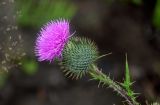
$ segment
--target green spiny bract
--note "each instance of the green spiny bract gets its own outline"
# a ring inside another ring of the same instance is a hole
[[[66,75],[69,75],[69,77],[77,78],[77,79],[81,77],[90,70],[91,65],[95,62],[98,57],[98,53],[97,48],[94,43],[89,40],[90,39],[82,38],[75,37],[71,38],[69,42],[66,45],[63,51],[63,55],[62,53],[63,59],[61,63],[63,68],[66,73]]]

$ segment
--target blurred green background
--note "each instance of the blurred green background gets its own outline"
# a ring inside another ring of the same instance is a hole
[[[97,45],[101,54],[112,52],[112,55],[107,56],[99,60],[99,66],[106,74],[110,74],[113,79],[119,82],[123,81],[124,75],[125,57],[125,53],[127,53],[132,78],[135,82],[133,88],[136,92],[141,94],[137,99],[142,105],[146,105],[146,99],[148,103],[156,101],[160,103],[160,27],[160,0],[0,0],[0,105],[115,105],[122,105],[124,100],[110,89],[101,87],[97,88],[97,82],[92,81],[88,82],[89,76],[86,76],[79,80],[73,80],[65,77],[59,66],[54,62],[38,62],[34,52],[35,40],[40,29],[45,23],[51,20],[62,18],[66,19],[70,21],[71,33],[76,31],[75,35],[87,37],[94,41]]]

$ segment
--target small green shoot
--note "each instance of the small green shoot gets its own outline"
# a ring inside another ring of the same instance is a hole
[[[126,53],[126,57],[125,68],[125,78],[124,83],[121,83],[121,84],[125,90],[126,90],[129,97],[131,97],[132,101],[133,101],[137,102],[134,100],[136,99],[136,95],[139,93],[134,93],[131,88],[131,87],[134,82],[131,81],[131,79],[130,75],[128,62],[127,58],[127,54]],[[138,104],[137,103],[137,105],[138,105]]]

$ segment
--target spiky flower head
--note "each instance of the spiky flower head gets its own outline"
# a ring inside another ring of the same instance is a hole
[[[63,68],[66,73],[66,75],[69,75],[69,77],[72,77],[77,79],[81,77],[82,77],[83,74],[87,73],[90,69],[91,66],[97,58],[98,57],[98,53],[97,48],[94,43],[89,40],[90,39],[82,38],[74,37],[72,38],[71,38],[69,42],[66,45],[63,51],[63,59],[61,63],[61,64]]]
[[[37,39],[36,41],[35,52],[37,57],[38,55],[38,60],[41,61],[48,60],[46,61],[51,61],[55,58],[59,58],[61,57],[64,46],[68,40],[70,34],[69,29],[69,22],[65,20],[61,19],[59,20],[52,21],[48,23],[42,27]]]

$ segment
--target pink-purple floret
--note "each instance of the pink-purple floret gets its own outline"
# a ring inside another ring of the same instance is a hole
[[[70,34],[69,29],[69,22],[67,20],[59,19],[61,20],[52,21],[48,23],[43,27],[38,35],[38,37],[36,41],[35,51],[36,55],[37,56],[39,61],[45,61],[43,60],[50,61],[51,61],[56,58],[61,58],[63,49],[65,45],[68,40]]]

